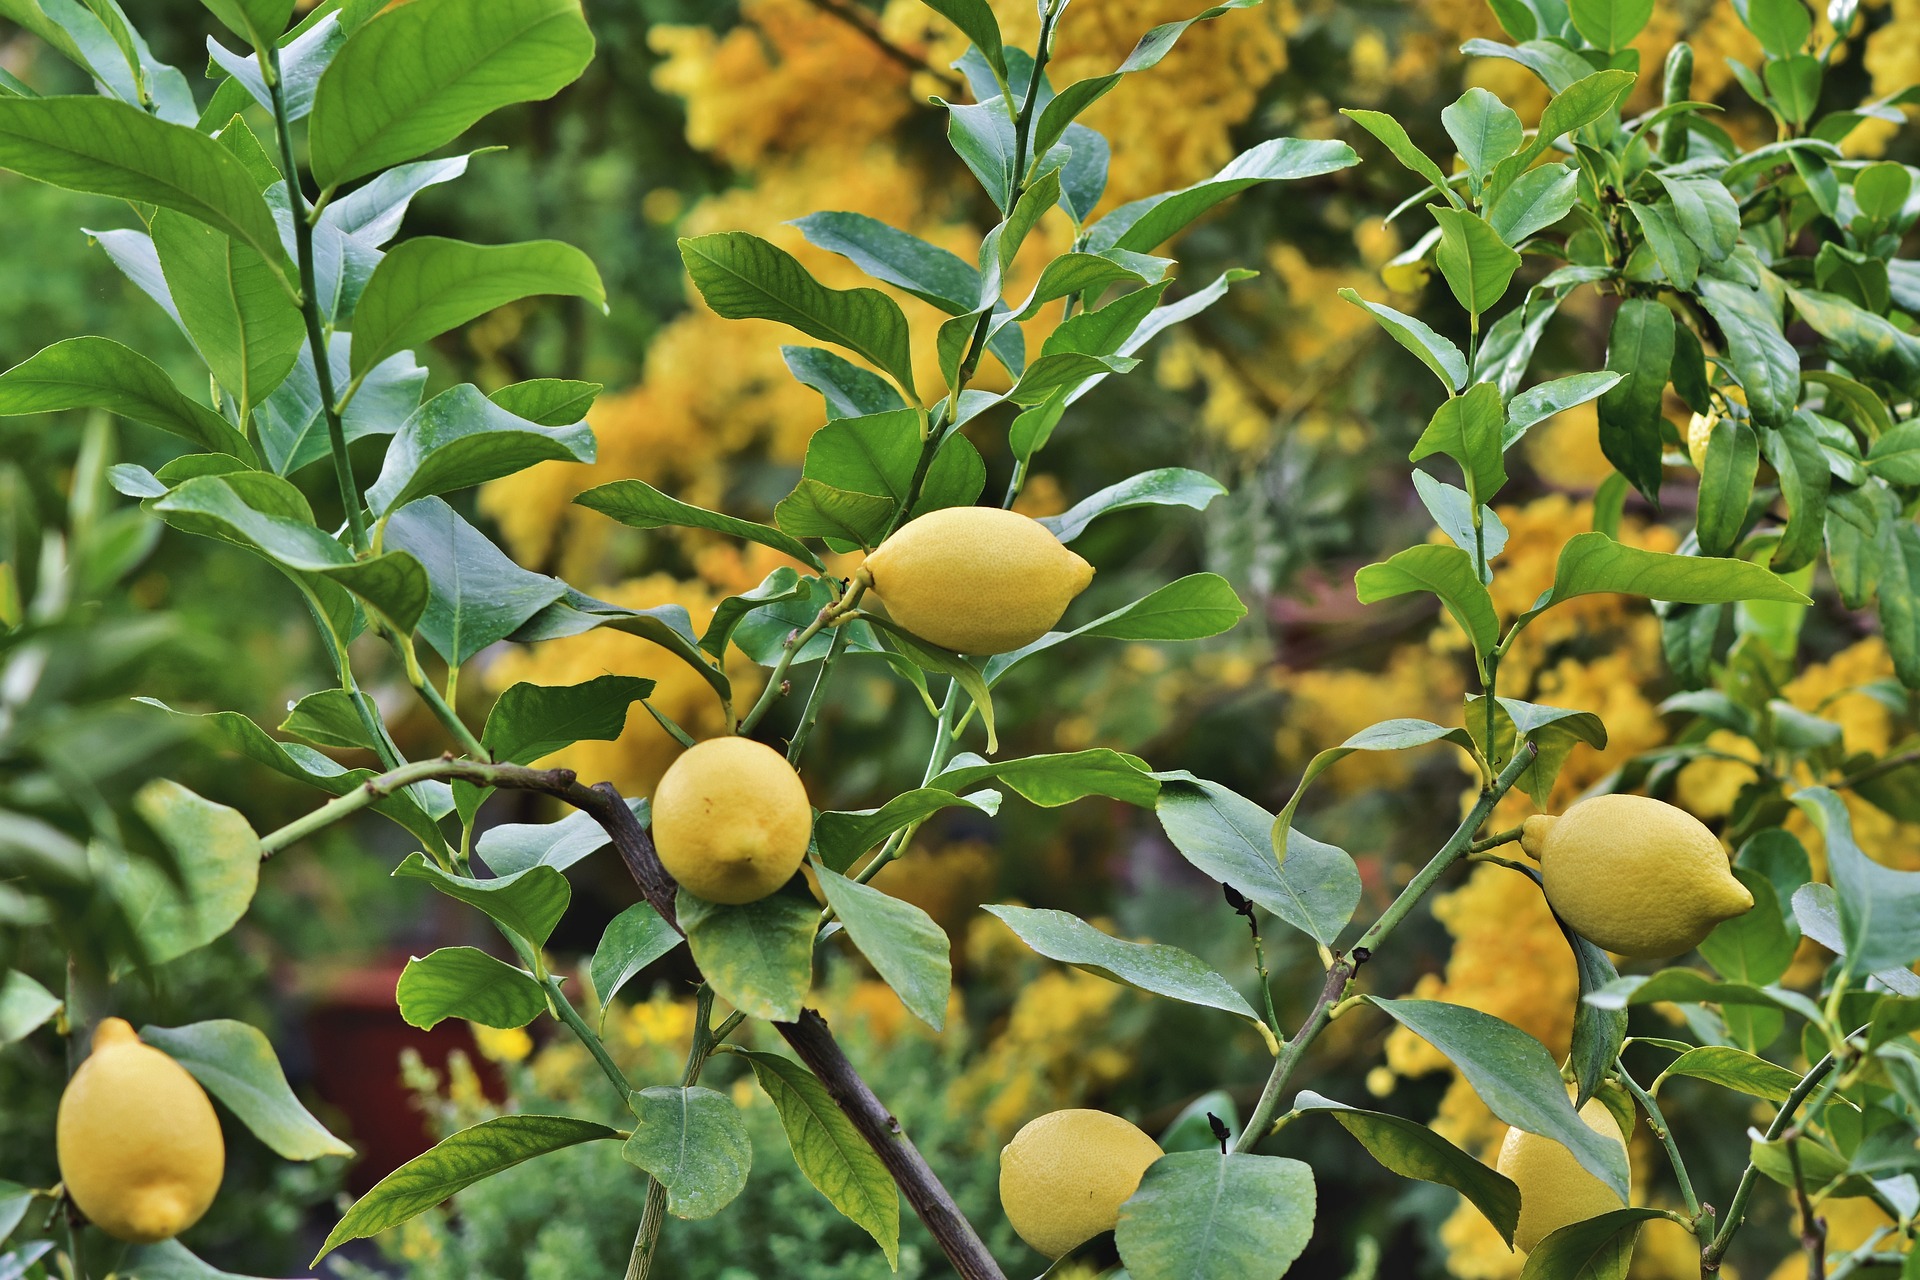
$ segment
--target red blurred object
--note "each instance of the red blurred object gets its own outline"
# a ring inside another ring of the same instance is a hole
[[[360,1155],[346,1175],[349,1188],[356,1197],[393,1170],[431,1147],[436,1140],[401,1077],[401,1052],[412,1048],[428,1066],[444,1071],[449,1055],[457,1049],[469,1055],[489,1099],[504,1099],[505,1086],[494,1064],[479,1056],[467,1023],[448,1019],[429,1031],[406,1024],[396,1007],[395,989],[406,960],[399,957],[388,962],[349,970],[328,981],[318,993],[307,1018],[315,1091],[349,1119],[347,1138]]]

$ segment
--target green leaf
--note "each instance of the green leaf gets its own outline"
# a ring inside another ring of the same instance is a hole
[[[1115,209],[1085,231],[1086,242],[1096,253],[1111,248],[1149,254],[1208,211],[1234,195],[1264,181],[1305,179],[1337,171],[1358,163],[1358,157],[1347,144],[1337,141],[1274,137],[1242,153],[1211,178],[1183,189],[1137,200]]]
[[[1219,634],[1232,628],[1246,614],[1246,607],[1223,578],[1202,572],[1179,579],[1120,609],[1067,632],[1051,632],[1024,648],[989,659],[984,672],[990,685],[997,682],[1009,669],[1042,651],[1078,637],[1163,641],[1191,640]]]
[[[1487,220],[1504,243],[1517,246],[1531,236],[1558,222],[1570,212],[1578,196],[1578,171],[1569,165],[1547,164],[1524,172],[1500,195],[1487,212]]]
[[[911,396],[913,385],[907,323],[896,301],[874,289],[833,290],[823,286],[791,255],[765,240],[745,232],[725,232],[680,240],[681,257],[704,299],[717,314],[730,319],[766,319],[788,324],[815,338],[850,349],[890,376]]]
[[[53,1017],[62,1007],[63,1002],[30,976],[18,970],[11,970],[0,978],[0,1048],[24,1038]],[[0,1221],[4,1221],[4,1209],[0,1206]],[[0,1230],[0,1239],[5,1239],[5,1232]]]
[[[458,1018],[485,1026],[503,1029],[522,1027],[547,1010],[546,993],[532,975],[472,947],[451,947],[438,949],[425,957],[412,957],[404,968],[396,989],[396,999],[403,1019],[414,1026],[429,1030],[447,1018]]]
[[[1557,94],[1563,94],[1592,73],[1591,65],[1572,50],[1565,38],[1572,33],[1548,33],[1560,36],[1560,40],[1529,39],[1515,47],[1485,39],[1472,39],[1461,46],[1461,52],[1469,56],[1495,57],[1514,61],[1534,72],[1546,86]],[[1524,158],[1551,143],[1555,134],[1533,145],[1521,153]],[[1562,126],[1563,133],[1571,126]],[[1539,133],[1546,135],[1544,126]]]
[[[845,510],[859,536],[837,548],[845,551],[855,545],[873,545],[884,536],[896,512],[912,491],[922,449],[920,412],[897,408],[880,414],[832,419],[809,439],[802,476],[826,486],[863,496],[876,495],[890,499],[885,510],[863,503],[864,511]],[[978,499],[985,480],[985,466],[976,448],[962,435],[954,433],[941,442],[923,478],[915,515],[946,506],[971,504]]]
[[[544,947],[570,903],[571,889],[566,877],[551,865],[537,865],[489,879],[476,879],[441,871],[418,852],[410,854],[393,873],[394,877],[423,880],[447,896],[475,908],[536,947]]]
[[[938,924],[920,908],[820,866],[817,873],[821,889],[856,947],[895,992],[909,1011],[937,1031],[943,1028],[952,978],[949,940]]]
[[[1046,957],[1150,993],[1197,1006],[1221,1010],[1261,1025],[1262,1018],[1226,979],[1191,953],[1171,945],[1125,941],[1111,937],[1067,912],[988,904],[984,909],[1004,921],[1031,949]]]
[[[1366,604],[1413,592],[1426,591],[1435,594],[1465,633],[1481,658],[1492,651],[1499,641],[1499,623],[1487,588],[1479,579],[1473,557],[1457,546],[1423,544],[1398,553],[1385,562],[1365,566],[1356,574],[1355,585],[1358,602]]]
[[[180,319],[218,382],[240,406],[242,419],[286,379],[306,338],[302,316],[285,291],[276,270],[255,251],[205,223],[172,210],[160,210],[150,222],[154,245]]]
[[[1653,11],[1653,0],[1569,0],[1570,15],[1575,28],[1588,42],[1609,53],[1625,49],[1647,24]]]
[[[1409,999],[1391,1000],[1370,996],[1365,998],[1448,1057],[1496,1116],[1519,1129],[1552,1139],[1567,1147],[1581,1166],[1607,1184],[1625,1201],[1628,1196],[1628,1175],[1625,1148],[1588,1128],[1578,1117],[1550,1055],[1535,1038],[1496,1017],[1468,1008],[1433,1001]]]
[[[863,417],[887,413],[905,407],[898,392],[882,378],[824,349],[787,344],[780,349],[787,366],[797,380],[821,393],[825,400],[828,420]]]
[[[180,392],[159,365],[131,349],[104,337],[84,336],[56,342],[0,375],[0,416],[60,412],[76,408],[97,408],[156,427],[211,451],[228,454],[251,463],[256,456],[247,439],[217,413]]]
[[[1286,858],[1276,862],[1272,840],[1274,816],[1258,805],[1217,784],[1185,774],[1165,774],[1155,812],[1171,841],[1185,858],[1204,873],[1225,884],[1327,947],[1332,945],[1358,905],[1361,889],[1359,872],[1346,852],[1293,830],[1288,832]]]
[[[290,296],[294,288],[286,275],[286,256],[272,215],[248,169],[219,142],[187,126],[164,121],[126,103],[95,96],[0,99],[0,166],[41,182],[71,190],[155,205],[193,217],[249,247],[277,272],[280,286]]]
[[[1400,344],[1415,355],[1439,378],[1450,393],[1465,386],[1467,379],[1467,361],[1456,345],[1417,319],[1386,306],[1368,301],[1350,289],[1341,289],[1338,296],[1366,311]]]
[[[1439,453],[1453,459],[1462,469],[1471,503],[1487,504],[1507,481],[1503,458],[1505,406],[1498,386],[1480,381],[1463,395],[1449,398],[1437,410],[1408,457],[1414,463]]]
[[[953,23],[979,51],[1003,86],[1008,78],[1008,69],[998,22],[986,0],[922,0],[927,6]]]
[[[675,949],[681,941],[681,934],[664,920],[650,904],[643,901],[626,908],[607,925],[590,963],[589,976],[601,1009],[601,1023],[618,992],[643,970]]]
[[[1505,1241],[1511,1242],[1520,1209],[1520,1191],[1510,1180],[1453,1145],[1424,1124],[1393,1115],[1352,1107],[1303,1089],[1293,1103],[1300,1111],[1329,1113],[1385,1167],[1398,1175],[1452,1187],[1474,1204]]]
[[[1609,370],[1574,375],[1539,384],[1513,397],[1507,409],[1507,418],[1502,435],[1502,449],[1511,448],[1530,427],[1559,413],[1602,395],[1619,383],[1624,375]]]
[[[258,50],[265,50],[274,46],[286,28],[294,8],[293,0],[202,0],[207,9],[235,34],[247,40]]]
[[[502,387],[487,396],[491,402],[515,416],[544,427],[561,427],[583,422],[604,385],[598,383],[552,378],[528,380]]]
[[[176,1240],[168,1240],[154,1244],[133,1246],[126,1254],[120,1265],[121,1273],[133,1280],[258,1280],[253,1277],[241,1276],[215,1268],[194,1255]]]
[[[891,1265],[898,1266],[899,1200],[894,1181],[874,1151],[861,1136],[817,1079],[798,1063],[778,1055],[748,1051],[741,1055],[747,1058],[763,1091],[773,1101],[797,1165],[810,1182],[844,1215],[868,1232],[881,1246]]]
[[[1920,954],[1920,872],[1895,871],[1870,859],[1854,841],[1850,815],[1838,795],[1824,787],[1809,787],[1791,797],[1821,831],[1826,843],[1829,876],[1836,894],[1849,969],[1856,975],[1909,967]]]
[[[1700,1079],[1752,1096],[1777,1103],[1786,1101],[1800,1080],[1796,1073],[1736,1048],[1725,1046],[1707,1046],[1688,1049],[1661,1073],[1662,1078],[1678,1076]]]
[[[310,351],[303,346],[287,379],[255,411],[253,419],[266,460],[276,473],[286,475],[331,456],[329,434]],[[428,374],[409,351],[388,358],[370,370],[341,416],[344,434],[349,444],[369,436],[393,434],[418,407]],[[351,334],[335,333],[328,353],[335,388],[343,388],[353,379],[349,369]]]
[[[1790,935],[1774,885],[1764,872],[1745,866],[1734,866],[1732,872],[1754,897],[1754,908],[1719,924],[1700,946],[1701,955],[1727,980],[1760,987],[1778,980],[1791,964],[1797,939]]]
[[[1443,233],[1434,258],[1459,303],[1476,321],[1505,295],[1521,259],[1483,217],[1468,210],[1428,205]]]
[[[1671,310],[1648,299],[1627,299],[1616,312],[1609,335],[1607,367],[1622,376],[1612,388],[1600,396],[1598,407],[1601,446],[1606,456],[1648,499],[1657,501],[1661,471],[1661,400],[1672,360],[1675,322]]]
[[[1563,137],[1595,123],[1615,109],[1635,85],[1637,77],[1629,71],[1614,69],[1591,72],[1578,57],[1567,60],[1566,67],[1578,69],[1576,74],[1564,78],[1556,62],[1565,52],[1558,46],[1529,42],[1522,52],[1556,60],[1553,66],[1537,58],[1526,63],[1544,77],[1556,93],[1543,111],[1535,139],[1517,155],[1517,163],[1524,167]],[[1485,42],[1468,42],[1475,46]]]
[[[1457,208],[1461,202],[1459,196],[1454,192],[1447,176],[1435,162],[1415,145],[1401,123],[1384,112],[1343,107],[1341,112],[1381,141],[1401,164],[1421,177]]]
[[[427,606],[431,590],[424,566],[405,551],[394,550],[370,558],[317,570],[346,588],[373,614],[399,636],[411,636]]]
[[[353,1156],[353,1149],[330,1133],[296,1098],[264,1033],[243,1022],[220,1019],[174,1028],[144,1026],[139,1038],[168,1054],[241,1119],[258,1138],[287,1160],[305,1161],[327,1156]]]
[[[1520,1280],[1624,1280],[1641,1222],[1664,1215],[1662,1210],[1643,1208],[1623,1208],[1570,1224],[1549,1234],[1528,1256]]]
[[[648,529],[671,525],[710,529],[765,545],[824,572],[824,566],[806,545],[778,529],[691,506],[670,497],[640,480],[622,480],[587,490],[574,498],[575,502],[635,528]]]
[[[600,1123],[559,1116],[520,1114],[497,1117],[457,1132],[385,1177],[355,1203],[330,1233],[314,1263],[345,1242],[378,1234],[438,1205],[463,1188],[533,1158],[585,1142],[618,1137],[617,1131]]]
[[[449,505],[436,497],[411,503],[388,518],[384,542],[388,548],[408,552],[425,567],[431,589],[418,625],[419,633],[441,657],[458,666],[488,646],[503,639],[568,592],[565,582],[520,568]]]
[[[1761,451],[1775,471],[1780,488],[1789,508],[1789,520],[1769,564],[1775,572],[1790,573],[1803,569],[1819,557],[1832,479],[1824,452],[1804,413],[1799,411],[1789,421],[1761,437]]]
[[[1115,1239],[1132,1280],[1202,1280],[1218,1276],[1276,1276],[1286,1272],[1311,1237],[1316,1208],[1314,1179],[1311,1167],[1294,1159],[1202,1150],[1164,1155],[1148,1167],[1138,1190],[1121,1208]]]
[[[355,707],[355,698],[359,699],[370,715],[377,721],[378,713],[368,695],[357,692],[351,696],[344,689],[325,689],[302,697],[290,710],[287,718],[279,727],[281,732],[294,734],[321,746],[353,750],[377,750],[376,743]]]
[[[542,864],[564,871],[609,843],[610,837],[600,823],[587,813],[576,811],[557,821],[525,824],[505,823],[489,826],[476,840],[475,851],[496,875],[503,876]],[[650,809],[645,799],[631,799],[626,803],[644,826]]]
[[[668,1211],[686,1220],[712,1217],[738,1196],[747,1183],[753,1149],[738,1110],[729,1097],[704,1087],[654,1087],[634,1092],[628,1101],[638,1123],[622,1149],[623,1159],[653,1175],[668,1191]]]
[[[582,740],[614,741],[623,731],[632,703],[646,697],[654,688],[655,681],[628,676],[604,675],[573,686],[543,686],[519,682],[501,693],[488,716],[481,740],[495,761],[528,764]]]
[[[1682,232],[1669,204],[1649,205],[1631,202],[1628,207],[1644,236],[1668,282],[1681,291],[1691,291],[1697,280],[1701,259],[1698,247]],[[1646,278],[1651,278],[1651,271],[1645,273]],[[1636,269],[1635,278],[1642,278]]]
[[[859,857],[896,831],[918,824],[933,814],[949,807],[967,807],[988,815],[998,812],[999,793],[988,790],[962,796],[938,787],[924,787],[898,795],[879,808],[859,811],[824,811],[817,815],[814,836],[816,850],[822,862],[832,870],[844,873]]]
[[[1586,997],[1587,1001],[1603,1008],[1613,1009],[1663,1002],[1765,1007],[1769,1006],[1795,1011],[1817,1023],[1820,1019],[1819,1008],[1799,994],[1780,987],[1757,988],[1743,984],[1716,982],[1698,970],[1672,967],[1649,976],[1629,975]]]
[[[876,280],[892,284],[953,315],[965,314],[983,303],[981,272],[955,254],[866,215],[844,212],[823,212],[792,220],[812,245],[844,256]]]
[[[1790,288],[1786,291],[1800,317],[1825,339],[1853,373],[1885,381],[1909,395],[1920,393],[1920,339],[1915,339],[1882,316],[1876,315],[1837,295]]]
[[[509,303],[533,296],[563,295],[583,298],[605,310],[605,289],[591,259],[571,245],[549,240],[482,246],[442,237],[409,238],[383,257],[369,279],[355,309],[351,369],[356,380],[394,352],[419,345]],[[425,8],[444,7],[450,0],[416,0],[379,21]],[[537,0],[544,4],[575,5],[578,0]],[[504,8],[529,0],[505,0]]]
[[[677,918],[701,971],[720,997],[750,1016],[789,1022],[797,1019],[811,984],[813,944],[818,922],[818,909],[808,894],[779,892],[749,904],[719,905],[696,897],[682,888],[678,896]]]
[[[1646,551],[1620,544],[1598,532],[1577,534],[1564,545],[1557,565],[1554,585],[1543,603],[1550,606],[1584,594],[1615,592],[1680,603],[1706,604],[1748,600],[1767,600],[1801,604],[1811,600],[1785,580],[1762,567],[1743,560],[1696,557]]]
[[[979,667],[961,655],[925,642],[888,620],[873,617],[865,620],[875,632],[886,637],[892,648],[914,665],[930,673],[947,676],[958,684],[979,711],[987,736],[987,751],[998,751],[997,734],[991,692]]]
[[[311,163],[315,178],[325,190],[414,158],[452,141],[478,120],[505,105],[550,98],[578,77],[593,56],[594,42],[577,0],[414,0],[410,4],[385,9],[354,32],[318,82],[311,118]]]
[[[1812,34],[1812,18],[1802,0],[1747,0],[1740,8],[1742,18],[1770,56],[1776,59],[1786,58],[1800,52]]]
[[[799,537],[815,537],[871,550],[883,538],[899,506],[892,498],[838,488],[817,479],[803,477],[792,492],[775,505],[775,519],[784,532]]]
[[[1519,786],[1542,808],[1547,808],[1554,782],[1575,745],[1584,744],[1603,751],[1607,744],[1607,735],[1601,719],[1592,713],[1498,697],[1495,742],[1479,744],[1496,769],[1508,759],[1522,736],[1537,749],[1536,761],[1521,773]],[[1468,695],[1468,723],[1478,742],[1484,726],[1484,712],[1474,710],[1480,702],[1480,695]]]
[[[1524,131],[1518,115],[1495,95],[1484,88],[1473,87],[1441,112],[1442,122],[1476,183],[1484,181],[1496,163],[1510,155],[1522,145]]]
[[[1752,428],[1736,419],[1722,418],[1714,425],[1702,467],[1696,529],[1703,556],[1725,556],[1732,551],[1744,527],[1758,469],[1759,447]]]
[[[1722,182],[1713,177],[1687,178],[1659,173],[1659,180],[1667,192],[1675,218],[1682,229],[1708,262],[1721,262],[1736,248],[1740,225],[1740,212],[1738,203]]]
[[[1095,748],[1077,752],[990,761],[969,753],[955,757],[929,784],[962,796],[988,781],[996,781],[1037,805],[1054,808],[1092,796],[1104,796],[1142,807],[1154,804],[1160,787],[1143,759],[1108,749]]]
[[[1095,518],[1111,512],[1149,506],[1184,506],[1203,511],[1216,497],[1226,493],[1225,487],[1203,473],[1185,468],[1163,468],[1140,473],[1105,488],[1078,503],[1062,515],[1040,520],[1062,543],[1069,543],[1079,536]]]
[[[1582,998],[1576,1005],[1568,1064],[1576,1084],[1575,1108],[1584,1106],[1617,1063],[1629,1028],[1627,1011],[1604,1009]],[[1576,961],[1581,997],[1601,989],[1619,977],[1606,952],[1557,920]]]
[[[1744,389],[1756,422],[1762,426],[1778,426],[1791,417],[1798,400],[1800,355],[1782,333],[1778,306],[1763,292],[1729,280],[1705,276],[1697,284],[1698,299],[1726,335],[1728,361]]]
[[[1309,762],[1292,794],[1277,816],[1271,831],[1271,843],[1276,850],[1286,848],[1294,814],[1312,782],[1334,764],[1359,751],[1394,751],[1411,749],[1441,741],[1448,741],[1472,751],[1472,739],[1465,729],[1445,727],[1416,718],[1398,718],[1376,723],[1352,735],[1338,746],[1318,752]]]
[[[564,596],[536,613],[507,638],[523,644],[577,635],[603,626],[643,638],[668,650],[697,672],[723,701],[731,699],[731,684],[723,671],[697,645],[684,605],[664,605],[646,609],[631,609],[597,600],[569,587]]]
[[[1882,525],[1871,538],[1878,569],[1874,596],[1883,635],[1892,658],[1897,678],[1908,688],[1920,686],[1920,533],[1910,521],[1896,520]]]
[[[205,800],[176,783],[156,779],[134,796],[134,809],[159,838],[173,860],[171,869],[150,858],[138,858],[98,841],[88,852],[94,871],[121,906],[149,964],[162,964],[222,937],[245,913],[257,889],[260,859],[258,837],[238,811]]]

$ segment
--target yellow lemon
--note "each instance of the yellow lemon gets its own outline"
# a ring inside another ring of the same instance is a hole
[[[1057,1257],[1116,1225],[1121,1205],[1135,1192],[1148,1166],[1164,1153],[1144,1131],[1120,1117],[1090,1109],[1066,1109],[1043,1115],[1025,1124],[1000,1153],[1000,1195],[1009,1222],[1027,1243],[1047,1257]]]
[[[1696,470],[1703,472],[1706,455],[1712,431],[1719,420],[1718,415],[1694,413],[1690,418],[1686,435],[1687,450],[1691,461]]]
[[[200,1220],[215,1198],[224,1173],[224,1144],[219,1122],[204,1090],[185,1069],[163,1052],[140,1042],[132,1027],[120,1018],[100,1021],[92,1037],[92,1052],[70,1079],[57,1109],[57,1159],[66,1194],[95,1225],[117,1239],[146,1244],[171,1238]]]
[[[941,509],[913,519],[888,538],[864,561],[872,586],[894,621],[912,634],[941,647],[968,654],[996,654],[1019,648],[1045,635],[1092,578],[1094,569],[1033,518],[1002,509],[970,506]]]
[[[1568,1148],[1555,1140],[1514,1128],[1508,1130],[1496,1160],[1496,1169],[1515,1183],[1522,1197],[1514,1244],[1522,1251],[1532,1251],[1546,1235],[1567,1225],[1627,1206],[1612,1188],[1580,1165]],[[1577,1113],[1589,1128],[1624,1147],[1624,1138],[1611,1112],[1597,1099],[1590,1099]]]
[[[716,903],[741,904],[764,898],[785,884],[799,868],[809,845],[812,815],[806,790],[798,775],[778,751],[745,737],[729,736],[701,742],[678,757],[658,782],[651,803],[652,834],[660,861],[681,885],[697,896]]]
[[[1578,934],[1611,951],[1637,958],[1670,958],[1692,950],[1722,921],[1740,915],[1754,906],[1750,892],[1731,874],[1726,853],[1714,834],[1693,816],[1669,804],[1639,795],[1603,795],[1578,802],[1559,818],[1539,814],[1525,821],[1521,844],[1540,864],[1546,897],[1555,912]]]

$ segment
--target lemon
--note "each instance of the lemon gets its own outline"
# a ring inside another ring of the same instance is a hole
[[[885,540],[864,562],[873,588],[896,624],[934,645],[969,654],[995,654],[1017,649],[1040,638],[1060,619],[1070,601],[1089,585],[1094,569],[1036,520],[1004,509],[968,506],[941,509],[913,519]]]
[[[1691,462],[1697,471],[1703,472],[1711,434],[1719,419],[1718,415],[1693,413],[1690,418],[1686,435],[1686,445]]]
[[[1578,802],[1559,818],[1539,814],[1525,821],[1521,844],[1540,864],[1546,897],[1556,914],[1581,936],[1613,952],[1636,958],[1670,958],[1692,950],[1720,923],[1753,907],[1752,895],[1731,873],[1726,853],[1714,834],[1694,817],[1671,805],[1639,795],[1603,795]]]
[[[200,1220],[215,1198],[224,1172],[224,1145],[220,1125],[205,1091],[183,1067],[159,1050],[140,1042],[131,1025],[118,1017],[100,1021],[92,1037],[92,1051],[68,1083],[57,1109],[57,1160],[65,1190],[75,1205],[99,1228],[117,1239],[147,1244],[171,1238]]]
[[[1098,1110],[1068,1109],[1045,1114],[1025,1124],[1000,1153],[1000,1195],[1009,1222],[1027,1243],[1047,1257],[1057,1257],[1116,1225],[1121,1205],[1135,1192],[1148,1166],[1164,1153],[1151,1137],[1127,1120]]]
[[[741,904],[765,898],[790,880],[806,856],[813,818],[806,790],[796,772],[778,751],[750,739],[731,736],[701,742],[678,757],[658,782],[651,803],[652,834],[660,861],[683,887],[705,900],[725,904]]]
[[[1626,1206],[1611,1187],[1581,1166],[1567,1147],[1552,1139],[1511,1127],[1496,1158],[1496,1170],[1517,1184],[1522,1200],[1513,1244],[1522,1251],[1532,1251],[1546,1235],[1563,1227]],[[1590,1129],[1625,1147],[1618,1123],[1603,1102],[1594,1097],[1579,1109],[1579,1117]]]

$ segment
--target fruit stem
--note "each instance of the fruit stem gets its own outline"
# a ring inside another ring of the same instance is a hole
[[[1621,1059],[1616,1058],[1616,1066],[1621,1082],[1646,1112],[1649,1126],[1663,1145],[1678,1182],[1689,1219],[1688,1226],[1698,1235],[1701,1230],[1702,1210],[1683,1158],[1669,1126],[1654,1097],[1634,1080]]]
[[[1346,987],[1358,970],[1448,869],[1464,858],[1474,836],[1500,800],[1537,756],[1537,747],[1526,741],[1498,777],[1481,792],[1477,802],[1441,848],[1347,952],[1336,955],[1318,999],[1297,1034],[1283,1046],[1255,1107],[1233,1148],[1236,1153],[1247,1153],[1265,1135],[1280,1105],[1282,1092],[1306,1050],[1329,1022],[1334,1006],[1344,998]]]

